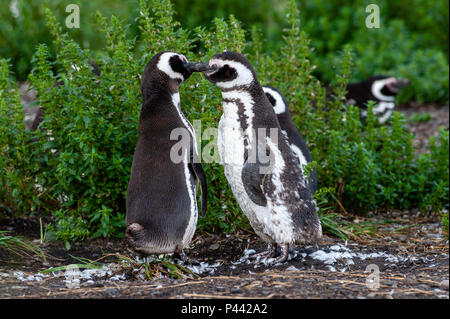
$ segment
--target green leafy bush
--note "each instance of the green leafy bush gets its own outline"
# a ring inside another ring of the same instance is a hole
[[[66,6],[73,3],[78,5],[80,10],[80,28],[64,28],[65,31],[83,47],[91,50],[103,48],[105,44],[105,39],[93,26],[96,20],[95,14],[98,9],[108,16],[114,14],[119,15],[131,24],[134,37],[138,33],[132,24],[138,13],[138,0],[123,1],[105,0],[77,0],[76,2],[60,0],[5,0],[0,8],[0,51],[0,56],[11,58],[12,70],[18,79],[25,80],[32,68],[31,59],[38,44],[46,44],[49,48],[52,58],[57,48],[52,45],[49,29],[45,26],[45,8],[51,8],[58,22],[64,24],[67,16],[71,13],[66,13]]]
[[[137,23],[141,37],[137,40],[128,36],[131,29],[115,16],[108,19],[97,13],[97,21],[106,46],[100,51],[85,50],[67,34],[49,10],[45,12],[48,29],[52,35],[55,55],[52,59],[50,50],[44,43],[39,46],[32,60],[33,69],[29,77],[45,113],[39,131],[26,132],[16,91],[9,78],[6,60],[2,62],[0,106],[1,140],[0,205],[17,212],[37,212],[54,216],[50,229],[56,237],[68,242],[89,236],[121,236],[124,228],[125,198],[133,154],[137,139],[137,124],[141,104],[140,83],[142,70],[152,55],[163,50],[181,52],[193,61],[208,60],[212,54],[226,50],[243,52],[254,65],[261,83],[275,85],[285,94],[300,132],[306,139],[316,161],[319,178],[320,194],[333,193],[334,199],[324,205],[335,205],[336,199],[349,211],[360,213],[375,209],[419,207],[425,211],[442,209],[448,202],[448,132],[442,129],[439,141],[432,141],[429,153],[415,158],[411,135],[404,126],[404,120],[400,114],[395,114],[390,127],[379,127],[370,111],[366,123],[360,122],[358,109],[342,104],[346,84],[351,77],[353,53],[349,46],[344,47],[339,60],[339,71],[333,82],[334,97],[327,101],[324,88],[314,75],[313,54],[308,36],[300,27],[299,11],[294,1],[290,1],[286,16],[289,27],[283,32],[283,46],[271,53],[264,53],[259,28],[253,28],[247,33],[235,17],[214,19],[212,28],[197,27],[193,30],[184,29],[175,21],[173,5],[167,0],[141,1]],[[200,230],[212,232],[229,232],[248,227],[248,222],[234,198],[219,163],[204,163],[209,188],[207,216],[199,221]],[[208,128],[217,127],[221,113],[221,97],[218,90],[199,74],[195,74],[180,87],[182,109],[196,128],[197,138],[204,148],[215,136]],[[334,215],[321,215],[334,233],[339,233],[332,221]],[[93,58],[100,67],[101,76],[95,76],[89,63]],[[321,194],[320,203],[326,201]]]
[[[0,63],[0,209],[8,211],[16,216],[19,212],[28,210],[36,204],[36,196],[33,175],[36,171],[35,159],[33,155],[34,145],[31,134],[25,130],[24,117],[18,91],[10,77],[8,65],[7,61],[3,59]]]
[[[313,63],[318,66],[316,72],[325,82],[334,81],[336,69],[330,66],[335,66],[340,57],[335,53],[344,49],[345,45],[350,44],[354,50],[354,57],[355,65],[351,81],[362,80],[375,74],[384,74],[411,79],[411,85],[404,89],[397,97],[398,102],[402,103],[414,98],[420,103],[437,101],[445,103],[449,100],[448,31],[448,10],[449,2],[444,0],[428,2],[422,0],[406,1],[376,1],[380,9],[380,28],[366,28],[365,21],[368,14],[365,10],[366,6],[372,2],[365,0],[356,0],[348,2],[344,5],[338,1],[315,0],[302,3],[301,8],[301,13],[304,29],[311,39],[316,52],[312,56]]]
[[[365,0],[337,1],[316,0],[312,1],[298,1],[303,30],[309,35],[314,52],[311,56],[312,63],[317,66],[315,73],[325,82],[334,81],[336,70],[331,67],[339,57],[336,52],[343,51],[345,45],[351,44],[355,51],[355,69],[351,80],[360,80],[371,75],[383,73],[406,77],[413,83],[400,94],[397,101],[404,102],[413,99],[423,102],[447,102],[449,97],[448,70],[449,46],[449,2],[445,0],[418,0],[398,1],[380,0],[376,2],[380,9],[381,24],[379,29],[369,29],[364,25],[367,14],[364,8],[373,1]],[[200,26],[207,28],[214,27],[214,18],[225,19],[231,14],[241,21],[245,29],[259,32],[260,53],[279,50],[284,44],[282,30],[291,27],[286,12],[290,1],[261,0],[240,1],[234,0],[195,0],[191,1],[175,0],[174,5],[175,10],[174,19],[179,20],[188,31]],[[0,56],[11,58],[12,70],[18,79],[24,80],[31,69],[31,58],[36,46],[42,42],[48,46],[52,61],[55,56],[57,48],[52,44],[48,30],[45,26],[45,7],[50,8],[55,15],[58,22],[63,24],[68,14],[65,10],[70,1],[56,0],[7,0],[7,4],[0,7]],[[105,39],[94,26],[96,19],[95,14],[97,10],[107,17],[114,14],[124,20],[129,26],[127,33],[129,38],[139,40],[146,37],[139,28],[137,21],[141,14],[138,0],[123,1],[103,0],[78,0],[81,16],[80,29],[63,29],[84,48],[92,50],[101,50],[105,44]],[[202,40],[194,43],[193,51],[198,53],[204,49]],[[247,41],[250,37],[251,33],[247,33]]]

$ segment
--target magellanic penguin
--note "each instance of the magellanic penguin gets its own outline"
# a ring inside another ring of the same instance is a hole
[[[281,247],[281,255],[270,262],[275,263],[286,261],[290,245],[297,243],[317,243],[323,234],[317,212],[317,207],[306,181],[303,177],[301,166],[280,127],[276,115],[259,82],[251,64],[243,55],[233,52],[225,52],[214,55],[208,63],[212,70],[204,72],[205,77],[211,82],[218,86],[222,94],[223,115],[220,120],[218,134],[218,150],[226,177],[239,204],[254,230],[268,244],[269,249],[257,256],[274,256],[277,245]]]
[[[126,200],[126,227],[125,237],[135,250],[145,254],[157,254],[174,253],[179,257],[185,258],[183,250],[190,242],[195,232],[198,216],[196,197],[197,182],[200,182],[202,193],[202,214],[206,211],[207,199],[206,177],[202,166],[196,158],[197,154],[195,136],[192,125],[181,112],[180,105],[179,85],[191,76],[193,64],[189,63],[184,55],[171,52],[161,52],[153,56],[143,72],[141,87],[143,102],[139,120],[138,140],[133,159]],[[171,131],[180,129],[187,133],[190,139],[188,149],[181,152],[182,161],[173,161],[173,145],[179,141],[171,138]]]
[[[310,152],[305,142],[296,127],[290,115],[288,105],[286,100],[279,90],[273,86],[265,85],[263,89],[268,99],[272,105],[276,114],[282,131],[287,137],[291,148],[303,167],[304,167],[313,160]],[[314,194],[318,186],[317,170],[314,167],[307,181],[311,192]]]
[[[378,76],[373,76],[363,81],[351,83],[347,84],[346,104],[351,104],[361,108],[361,115],[363,119],[367,117],[367,103],[371,100],[375,102],[373,109],[373,114],[377,117],[380,124],[384,124],[390,117],[394,111],[395,103],[395,97],[403,87],[409,85],[409,80],[405,79],[396,79],[396,78],[383,75],[376,75]]]

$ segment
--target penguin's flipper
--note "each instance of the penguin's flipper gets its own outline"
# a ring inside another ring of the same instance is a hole
[[[263,192],[263,188],[264,178],[267,174],[261,174],[260,171],[261,165],[258,163],[252,163],[246,162],[243,167],[241,174],[242,181],[246,192],[250,199],[256,204],[262,206],[267,206],[267,201],[266,197]]]
[[[206,213],[207,207],[207,186],[206,175],[202,166],[201,163],[190,163],[191,166],[196,176],[200,183],[201,191],[201,213],[202,217],[204,217]]]

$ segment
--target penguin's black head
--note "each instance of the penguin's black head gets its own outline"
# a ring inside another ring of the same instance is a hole
[[[367,85],[371,92],[374,97],[381,101],[388,101],[393,99],[400,91],[404,87],[410,84],[410,81],[406,79],[398,79],[394,77],[384,76],[383,74],[379,76],[374,76],[366,80]]]
[[[229,89],[242,86],[250,86],[253,82],[257,81],[256,75],[251,64],[250,63],[247,58],[240,54],[235,52],[226,51],[222,53],[214,55],[209,61],[210,70],[204,72],[205,77],[211,82],[215,84],[222,89]]]
[[[289,112],[287,102],[284,97],[278,89],[274,87],[266,85],[267,86],[263,86],[263,90],[270,103],[271,103],[277,116],[280,115],[285,114],[289,115]]]

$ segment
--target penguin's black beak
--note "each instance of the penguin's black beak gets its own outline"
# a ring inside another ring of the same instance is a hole
[[[183,64],[185,68],[191,71],[192,72],[206,72],[214,70],[208,63],[201,62],[197,63],[193,62],[187,62]]]

